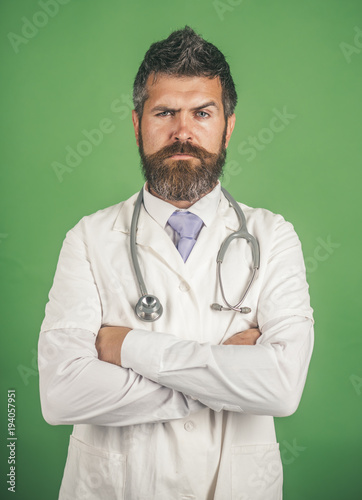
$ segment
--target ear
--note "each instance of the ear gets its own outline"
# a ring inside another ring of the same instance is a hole
[[[136,141],[137,146],[139,147],[139,128],[140,124],[138,115],[135,110],[132,110],[132,120],[134,128],[135,133]]]
[[[228,119],[226,135],[225,140],[225,147],[227,148],[229,141],[235,125],[235,119],[236,121],[235,113],[233,113]]]

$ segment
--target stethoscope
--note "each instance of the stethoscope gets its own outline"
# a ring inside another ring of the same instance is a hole
[[[221,187],[223,193],[235,211],[238,217],[240,225],[238,230],[233,233],[224,240],[217,255],[217,272],[221,290],[222,297],[226,307],[215,303],[211,305],[212,309],[218,311],[234,311],[246,314],[251,312],[250,307],[240,307],[249,292],[256,276],[256,273],[260,263],[260,255],[258,241],[248,232],[246,222],[245,216],[239,205],[231,195],[225,189]],[[226,298],[222,282],[221,271],[221,266],[226,252],[231,242],[237,238],[241,238],[245,239],[251,244],[253,265],[252,274],[250,280],[240,301],[234,306],[229,303]],[[131,257],[137,280],[141,296],[135,307],[135,313],[142,321],[153,322],[160,318],[163,312],[163,308],[159,300],[156,296],[148,294],[139,265],[136,246],[136,232],[141,208],[143,201],[143,187],[137,198],[135,205],[131,223],[130,234],[130,247]]]

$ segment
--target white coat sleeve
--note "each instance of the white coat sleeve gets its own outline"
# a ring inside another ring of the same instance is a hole
[[[122,364],[156,382],[189,395],[215,411],[227,410],[259,415],[288,416],[296,411],[303,391],[313,346],[313,322],[309,319],[295,316],[264,326],[262,335],[254,346],[213,345],[209,343],[201,344],[195,341],[181,340],[171,334],[133,330],[127,335],[122,347]]]
[[[295,413],[301,398],[314,343],[313,317],[309,302],[308,286],[305,277],[305,268],[299,240],[291,224],[278,215],[274,229],[268,231],[272,234],[272,242],[268,248],[261,248],[262,261],[260,276],[261,285],[259,296],[257,322],[262,334],[254,346],[215,345],[188,340],[182,340],[169,333],[134,330],[128,334],[123,344],[121,353],[122,365],[158,383],[190,395],[215,411],[227,410],[262,415],[285,416]]]
[[[156,383],[131,370],[113,365],[99,360],[95,346],[96,335],[102,323],[102,314],[100,302],[90,263],[87,258],[85,245],[73,231],[69,231],[63,244],[39,339],[38,348],[38,358],[42,412],[46,421],[51,424],[92,424],[112,426],[121,426],[170,420],[184,417],[203,408],[202,404],[176,390]]]

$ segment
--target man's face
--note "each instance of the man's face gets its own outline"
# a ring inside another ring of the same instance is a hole
[[[156,81],[153,85],[153,74],[149,78],[147,84],[148,98],[145,102],[141,124],[134,110],[132,116],[144,173],[151,192],[164,199],[171,201],[187,201],[192,203],[213,189],[222,171],[226,156],[226,150],[235,122],[234,115],[225,123],[222,99],[222,89],[219,78],[210,79],[205,77],[173,77],[158,73]]]

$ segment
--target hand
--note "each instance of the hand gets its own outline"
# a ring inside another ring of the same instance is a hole
[[[258,338],[260,337],[261,333],[258,328],[251,328],[233,335],[222,344],[225,345],[255,345]]]
[[[116,327],[111,326],[107,327],[102,327],[99,331],[96,339],[95,346],[98,353],[98,357],[100,360],[108,362],[116,365],[121,366],[121,350],[124,339],[131,329],[127,327]]]

